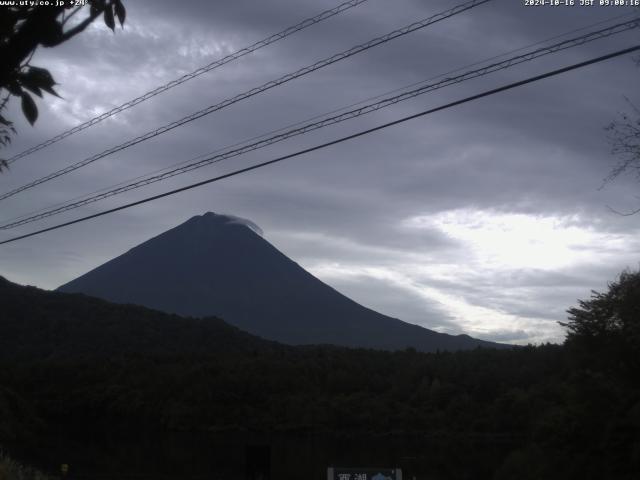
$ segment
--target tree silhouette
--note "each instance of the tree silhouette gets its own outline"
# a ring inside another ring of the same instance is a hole
[[[568,341],[584,338],[601,339],[610,336],[638,334],[637,330],[640,325],[640,271],[635,272],[625,271],[620,274],[619,280],[610,283],[608,292],[604,293],[593,291],[590,300],[579,300],[579,307],[574,307],[568,310],[569,315],[569,322],[561,324],[569,329]]]
[[[2,114],[11,96],[20,98],[22,110],[27,120],[33,125],[38,118],[38,109],[32,95],[42,97],[44,92],[58,96],[54,89],[56,82],[47,69],[30,65],[31,58],[39,45],[48,48],[58,46],[82,32],[98,17],[102,16],[106,25],[115,31],[115,18],[123,26],[127,12],[121,0],[89,0],[82,2],[66,1],[56,2],[61,5],[35,6],[4,6],[0,19],[0,146],[6,146],[11,140],[11,135],[16,133],[13,122]],[[0,160],[0,172],[6,165],[6,161]],[[87,13],[84,19],[78,20],[83,13]]]
[[[604,184],[608,183],[624,173],[635,173],[636,178],[640,181],[640,108],[629,99],[624,97],[630,108],[630,112],[624,112],[620,113],[618,118],[610,123],[606,128],[612,153],[620,159],[619,163],[612,169],[609,174],[604,180]],[[628,212],[620,212],[610,208],[614,212],[624,216],[629,216],[640,212],[640,207]],[[638,67],[640,67],[640,57],[636,57],[635,61]],[[640,13],[640,6],[636,10]]]
[[[624,173],[634,173],[637,179],[640,180],[640,109],[627,98],[627,101],[631,109],[631,113],[621,113],[618,119],[610,123],[606,129],[609,134],[609,141],[611,145],[613,154],[620,158],[619,162],[611,171],[605,182],[609,182]],[[624,215],[631,215],[640,212],[640,207],[630,212],[623,213],[615,212]]]
[[[597,365],[623,373],[638,372],[640,365],[640,270],[634,272],[626,271],[621,273],[618,280],[610,283],[608,291],[604,293],[593,291],[590,300],[579,300],[579,306],[568,310],[569,315],[568,322],[560,324],[568,328],[567,345],[574,346],[585,353],[585,358]]]

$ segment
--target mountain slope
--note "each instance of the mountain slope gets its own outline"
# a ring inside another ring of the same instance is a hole
[[[151,239],[59,288],[63,292],[78,292],[119,303],[131,303],[181,315],[199,317],[214,315],[252,334],[290,344],[332,344],[345,346],[386,349],[400,349],[411,347],[424,351],[469,349],[478,346],[498,346],[465,335],[453,336],[439,333],[386,316],[359,305],[319,280],[284,255],[254,231],[255,226],[249,222],[209,212],[192,218],[179,226]]]
[[[180,355],[187,354],[204,355],[238,353],[248,353],[261,350],[278,348],[277,344],[247,334],[217,318],[184,318],[138,306],[113,304],[97,298],[46,291],[33,287],[20,286],[0,277],[0,298],[2,303],[0,319],[0,359],[60,359],[84,357],[114,357],[131,354],[140,355]]]

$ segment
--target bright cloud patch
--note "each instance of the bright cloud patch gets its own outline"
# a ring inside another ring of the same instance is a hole
[[[419,237],[423,233],[441,232],[453,241],[447,250],[437,250],[425,246],[403,251],[393,250],[393,262],[387,261],[390,254],[376,255],[374,249],[364,258],[354,250],[368,249],[366,245],[352,245],[353,255],[344,254],[341,262],[318,260],[307,266],[312,272],[363,303],[393,316],[393,310],[358,297],[362,284],[383,282],[396,291],[404,291],[409,299],[424,306],[424,316],[414,315],[405,319],[445,333],[465,332],[481,338],[520,343],[562,342],[565,333],[557,322],[566,319],[566,309],[575,304],[577,299],[587,297],[591,288],[602,288],[593,282],[591,272],[598,271],[597,277],[612,278],[629,264],[629,252],[640,252],[637,235],[606,232],[576,216],[531,215],[520,213],[505,213],[489,210],[459,209],[404,219],[397,227],[401,232]],[[443,312],[449,320],[445,324],[434,318],[434,308]],[[612,273],[603,275],[603,269]]]
[[[584,262],[593,261],[595,249],[602,255],[602,246],[606,245],[609,249],[622,248],[627,242],[627,235],[618,235],[599,232],[590,227],[580,226],[578,217],[552,217],[548,216],[490,212],[466,209],[439,213],[432,216],[411,217],[405,224],[417,228],[434,226],[453,238],[466,243],[473,255],[473,261],[493,269],[501,268],[524,269],[534,268],[547,270],[566,267]]]
[[[384,281],[392,288],[401,288],[408,294],[422,299],[427,315],[427,305],[436,305],[453,320],[454,325],[438,326],[439,318],[433,319],[426,315],[422,322],[416,319],[409,319],[428,328],[445,333],[458,334],[463,332],[481,338],[512,343],[540,343],[548,341],[562,341],[562,333],[556,323],[547,319],[524,318],[496,309],[473,303],[460,293],[451,293],[449,289],[430,285],[423,275],[429,271],[429,267],[413,268],[410,264],[399,265],[395,268],[385,267],[366,267],[348,266],[332,263],[319,265],[310,269],[316,275],[333,284],[340,283],[340,290],[352,297],[348,282],[356,279],[366,283],[367,279]],[[463,285],[468,281],[461,276],[459,283]],[[392,312],[384,312],[392,315]],[[435,319],[436,325],[432,324]]]

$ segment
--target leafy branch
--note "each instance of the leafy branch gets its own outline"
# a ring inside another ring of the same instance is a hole
[[[60,97],[54,89],[56,83],[53,77],[47,69],[30,65],[31,58],[39,45],[48,48],[57,46],[81,33],[97,18],[101,15],[106,26],[115,32],[116,18],[123,28],[126,16],[126,10],[121,0],[88,0],[86,7],[58,6],[32,6],[28,7],[18,6],[4,8],[0,21],[0,94],[6,94],[0,106],[0,147],[6,146],[16,132],[12,122],[1,114],[12,96],[20,99],[22,112],[29,123],[33,125],[38,117],[38,108],[33,96],[42,98],[44,93]],[[69,19],[82,11],[88,12],[86,17],[70,28],[66,28]],[[7,166],[6,161],[0,159],[0,171]]]

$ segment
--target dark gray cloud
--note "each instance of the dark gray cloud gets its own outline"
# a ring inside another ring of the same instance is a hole
[[[636,217],[617,217],[605,207],[636,208],[638,183],[624,177],[598,190],[613,163],[603,127],[627,106],[624,96],[639,102],[637,80],[640,71],[627,56],[465,105],[172,198],[0,248],[0,275],[51,289],[184,220],[209,210],[252,219],[278,248],[335,287],[364,304],[389,315],[451,333],[467,332],[488,339],[517,342],[563,340],[557,322],[577,299],[587,297],[591,288],[603,289],[624,267],[637,267],[640,250]],[[2,218],[11,218],[309,118],[629,11],[624,9],[597,7],[530,8],[517,2],[495,1],[225,109],[1,203]],[[33,63],[51,68],[64,99],[40,102],[41,115],[35,129],[25,124],[15,102],[9,106],[19,130],[10,155],[176,77],[339,3],[334,1],[244,0],[233,2],[138,0],[128,2],[127,26],[114,35],[99,23],[63,47],[38,51]],[[451,7],[452,2],[407,0],[396,3],[372,0],[359,7],[161,95],[129,111],[14,164],[11,172],[0,177],[4,191],[356,44]],[[529,76],[628,46],[639,40],[637,30],[426,95],[357,120],[350,121],[42,222],[1,234],[3,238],[150,195],[341,136]]]

